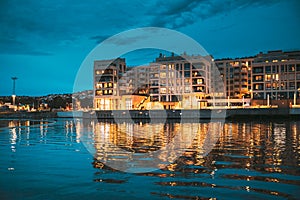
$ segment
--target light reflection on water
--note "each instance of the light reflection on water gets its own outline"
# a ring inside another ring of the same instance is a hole
[[[129,199],[166,199],[170,198],[183,199],[202,199],[217,198],[221,199],[244,198],[252,199],[283,198],[297,199],[299,195],[300,176],[300,121],[254,121],[225,122],[217,142],[210,153],[206,157],[204,153],[207,136],[206,132],[210,124],[209,122],[193,123],[169,123],[163,124],[131,123],[116,124],[109,122],[86,121],[65,119],[54,123],[46,121],[12,120],[0,120],[2,127],[0,131],[0,199],[52,199],[107,198],[114,199],[118,198]],[[143,159],[144,164],[157,158],[150,156],[158,150],[165,147],[179,132],[189,132],[192,127],[197,132],[196,137],[192,138],[188,134],[184,134],[177,141],[180,147],[186,151],[178,157],[176,153],[178,148],[170,148],[168,152],[160,152],[157,163],[161,169],[150,172],[134,174],[122,172],[110,167],[106,162],[108,158],[128,160],[128,154],[115,156],[115,147],[121,148],[125,152],[135,152],[140,156],[147,153],[148,159]],[[90,144],[84,145],[81,140],[86,134],[92,139]],[[90,154],[85,147],[94,148],[94,154]],[[186,146],[185,140],[192,140],[191,144]],[[143,130],[149,130],[145,135]],[[174,161],[170,165],[167,161]],[[3,128],[4,125],[11,128]]]

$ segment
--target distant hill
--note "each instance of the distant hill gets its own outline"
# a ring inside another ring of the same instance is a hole
[[[16,104],[19,105],[29,105],[32,107],[37,108],[42,104],[46,104],[51,108],[65,108],[75,102],[78,102],[75,104],[83,108],[90,107],[92,107],[93,103],[93,91],[91,90],[85,90],[87,91],[77,92],[73,94],[51,94],[44,96],[17,96],[16,99]],[[12,101],[12,97],[10,96],[0,96],[0,104],[9,103],[13,102]]]

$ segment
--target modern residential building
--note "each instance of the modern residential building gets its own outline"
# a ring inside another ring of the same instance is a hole
[[[119,101],[120,99],[118,98],[120,90],[119,89],[119,80],[126,71],[126,66],[125,59],[121,58],[116,58],[118,59],[108,60],[94,61],[94,108],[104,110],[111,110],[118,109]]]
[[[200,108],[201,104],[205,105],[204,99],[208,96],[210,91],[212,91],[211,78],[211,71],[212,58],[209,56],[205,57],[201,56],[189,56],[185,55],[179,56],[172,55],[168,57],[162,55],[148,66],[143,66],[126,68],[125,59],[94,61],[94,108],[102,110],[125,109],[164,109],[187,108]]]
[[[226,97],[230,97],[232,99],[240,99],[243,97],[250,98],[251,96],[251,71],[253,59],[254,58],[251,57],[247,58],[227,59],[223,59],[215,60],[215,63],[218,68],[220,72],[221,77],[222,77],[226,93]]]
[[[185,55],[177,56],[173,54],[171,56],[167,57],[161,54],[155,61],[156,62],[150,64],[150,102],[160,102],[164,109],[185,108],[200,108],[201,104],[200,105],[201,100],[206,98],[211,90],[211,71],[212,59],[209,55],[205,57],[201,56],[189,56]]]
[[[280,50],[278,51],[269,51],[266,53],[260,53],[256,55],[253,61],[252,72],[252,88],[253,93],[252,95],[254,104],[261,104],[264,100],[268,100],[268,104],[275,104],[280,106],[285,105],[292,102],[295,104],[296,99],[299,99],[300,81],[300,51],[296,51],[284,52]],[[288,101],[282,101],[284,100],[290,100]]]
[[[284,51],[270,51],[266,53],[260,53],[252,57],[248,57],[232,59],[221,59],[213,60],[211,56],[189,56],[185,54],[179,56],[172,54],[169,56],[160,55],[155,61],[147,66],[131,67],[126,67],[125,59],[118,58],[114,60],[109,60],[95,61],[94,66],[94,108],[102,110],[145,109],[199,109],[207,106],[262,105],[290,106],[291,103],[296,104],[300,104],[300,51],[282,52]]]

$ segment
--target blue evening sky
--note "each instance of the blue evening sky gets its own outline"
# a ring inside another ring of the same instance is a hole
[[[12,89],[12,76],[18,77],[16,84],[16,95],[45,95],[53,93],[72,93],[76,74],[85,57],[99,43],[109,37],[126,30],[148,26],[169,28],[184,33],[198,42],[211,54],[216,58],[248,56],[256,54],[261,51],[276,50],[300,50],[300,3],[296,0],[255,0],[251,1],[241,0],[215,0],[211,1],[205,0],[190,0],[118,1],[114,0],[106,1],[96,0],[92,1],[72,0],[63,1],[59,0],[28,0],[24,1],[16,0],[0,0],[0,73],[1,77],[0,88],[0,95],[11,95]],[[158,55],[158,51],[150,52],[139,51],[128,56],[128,65],[135,65],[142,64],[152,61]],[[92,89],[92,85],[88,84],[86,89]]]

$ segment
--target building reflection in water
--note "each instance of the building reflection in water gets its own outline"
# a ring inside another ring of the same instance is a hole
[[[213,147],[218,140],[222,126],[222,122],[200,123],[179,123],[175,122],[161,123],[128,123],[126,122],[117,124],[110,122],[100,122],[92,121],[83,123],[87,126],[85,130],[93,127],[91,135],[82,134],[81,140],[90,151],[95,154],[96,160],[103,163],[108,166],[122,171],[139,172],[151,171],[167,167],[171,169],[170,166],[176,167],[175,160],[182,156],[190,157],[194,156],[197,158],[185,161],[186,164],[194,164],[198,165],[202,163],[204,157]],[[94,150],[91,150],[93,141],[93,146]]]
[[[230,168],[261,171],[273,173],[285,173],[298,174],[295,168],[286,166],[300,166],[299,146],[299,122],[261,122],[257,121],[249,122],[226,122],[223,127],[218,122],[188,123],[168,123],[164,124],[132,123],[115,124],[110,122],[98,122],[94,121],[93,125],[95,156],[95,166],[98,167],[110,166],[110,161],[121,160],[125,162],[129,167],[134,156],[132,153],[140,155],[147,154],[147,158],[140,156],[145,165],[156,163],[156,168],[163,168],[169,172],[176,171],[182,171],[195,173],[206,172],[212,174],[216,173],[217,169]],[[216,140],[216,144],[211,146],[211,152],[208,150],[207,141],[213,141]],[[176,137],[176,144],[169,143],[178,133],[182,133],[180,137]],[[214,134],[206,134],[210,128],[213,133],[220,133],[220,135]],[[165,148],[168,145],[168,151],[158,151]],[[195,135],[186,133],[196,131]],[[186,141],[192,141],[188,147]],[[251,181],[251,175],[245,178]],[[201,169],[195,166],[203,167]]]

